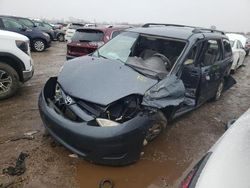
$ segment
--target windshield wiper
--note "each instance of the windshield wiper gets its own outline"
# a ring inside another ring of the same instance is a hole
[[[97,52],[97,56],[98,58],[103,57],[101,58],[107,59],[107,57],[101,55],[99,51],[99,49],[97,49],[96,52]]]

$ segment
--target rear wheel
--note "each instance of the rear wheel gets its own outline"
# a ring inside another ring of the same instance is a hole
[[[64,35],[63,34],[59,34],[57,37],[57,40],[60,42],[64,42],[65,40]]]
[[[46,47],[46,45],[44,41],[45,40],[39,39],[35,39],[34,41],[33,39],[32,47],[35,51],[40,52],[44,51]]]
[[[4,63],[1,63],[0,61],[0,100],[8,98],[14,95],[19,87],[19,77],[16,71],[10,66]]]

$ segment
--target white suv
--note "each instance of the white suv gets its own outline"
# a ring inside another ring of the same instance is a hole
[[[33,62],[30,53],[29,39],[26,36],[12,32],[0,30],[0,100],[10,97],[15,94],[15,93],[19,87],[20,83],[22,83],[30,79],[33,75],[34,70],[33,67]]]

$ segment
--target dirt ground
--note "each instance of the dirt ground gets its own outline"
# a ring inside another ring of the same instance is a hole
[[[101,179],[106,178],[112,179],[115,184],[115,188],[155,188],[176,187],[185,174],[206,152],[224,132],[225,123],[229,120],[238,117],[250,107],[250,56],[245,61],[245,66],[240,68],[234,75],[238,83],[225,93],[219,101],[207,103],[196,110],[187,114],[170,124],[165,132],[157,139],[144,149],[144,154],[139,162],[129,166],[123,167],[111,167],[95,165],[83,160],[69,157],[71,152],[54,142],[52,138],[43,135],[43,126],[39,114],[37,104],[39,94],[46,80],[50,77],[58,74],[60,67],[64,64],[66,51],[66,44],[55,42],[50,49],[42,53],[32,53],[33,58],[35,65],[35,73],[33,78],[28,83],[24,84],[16,96],[8,100],[0,101],[0,184],[12,183],[11,187],[26,187],[59,188],[70,187],[97,188]],[[11,177],[2,174],[2,169],[14,164],[18,155],[23,151],[27,152],[29,156],[26,160],[26,171],[23,175]],[[35,130],[39,131],[33,140],[22,140],[6,142],[12,138],[16,138],[24,133]]]

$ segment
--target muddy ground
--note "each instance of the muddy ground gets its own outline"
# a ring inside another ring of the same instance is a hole
[[[115,184],[115,188],[150,188],[175,187],[184,174],[199,160],[224,132],[225,123],[232,118],[237,118],[250,107],[250,56],[245,61],[245,66],[240,68],[234,76],[237,81],[236,85],[224,94],[221,100],[216,102],[210,102],[202,106],[198,109],[185,115],[172,123],[162,135],[156,140],[145,148],[143,158],[135,164],[124,167],[110,167],[91,164],[81,159],[77,159],[69,157],[70,151],[55,143],[51,137],[47,137],[43,135],[43,126],[38,112],[37,103],[38,96],[44,84],[48,78],[57,74],[61,66],[64,64],[66,51],[66,44],[54,42],[50,49],[42,53],[32,53],[35,65],[35,72],[34,76],[30,81],[23,85],[17,95],[10,99],[4,101],[0,101],[0,183],[14,183],[9,187],[40,187],[44,188],[57,187],[70,187],[97,188],[100,180],[104,178],[109,178],[113,180]],[[26,161],[27,170],[23,175],[15,177],[7,176],[1,173],[2,169],[14,164],[17,157],[22,151],[26,151],[29,155]],[[22,140],[7,142],[6,141],[33,130],[39,131],[33,140]]]

